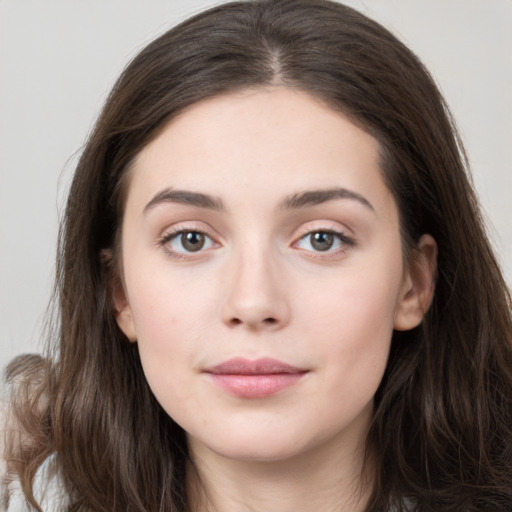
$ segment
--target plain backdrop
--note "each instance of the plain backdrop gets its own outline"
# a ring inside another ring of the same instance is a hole
[[[52,284],[58,220],[77,156],[111,85],[126,63],[148,42],[178,21],[214,3],[202,0],[0,0],[0,368],[18,353],[40,351],[40,333]],[[431,70],[447,99],[457,120],[472,163],[475,183],[489,222],[490,235],[500,257],[509,285],[512,277],[512,0],[352,0],[347,3],[370,15],[391,29],[415,51]]]

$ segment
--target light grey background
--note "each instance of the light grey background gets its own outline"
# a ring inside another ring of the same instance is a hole
[[[151,39],[190,14],[215,3],[205,0],[0,0],[0,368],[18,353],[39,350],[40,333],[52,282],[59,211],[62,207],[76,157],[111,85],[129,59]],[[385,24],[401,37],[424,61],[437,79],[458,121],[473,167],[475,183],[489,220],[490,235],[500,256],[510,286],[512,277],[512,0],[352,0],[347,2]]]

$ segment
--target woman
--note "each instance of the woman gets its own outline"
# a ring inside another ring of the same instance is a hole
[[[59,343],[48,360],[24,359],[12,363],[7,376],[13,384],[13,429],[6,456],[9,471],[18,478],[29,501],[36,507],[32,488],[55,474],[65,510],[123,511],[288,510],[509,510],[512,506],[512,326],[509,294],[486,238],[465,169],[466,162],[442,97],[420,62],[385,29],[350,8],[320,0],[229,3],[196,16],[160,37],[137,56],[115,85],[77,166],[62,228],[57,280],[60,322]]]

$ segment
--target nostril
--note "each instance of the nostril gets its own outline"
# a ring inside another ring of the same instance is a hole
[[[271,325],[278,323],[277,319],[273,317],[266,317],[268,318],[264,318],[261,322],[262,324]],[[231,325],[238,325],[246,323],[249,325],[252,325],[252,322],[245,322],[239,318],[235,317],[230,320]]]

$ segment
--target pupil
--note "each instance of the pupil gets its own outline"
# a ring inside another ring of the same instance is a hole
[[[199,250],[203,247],[205,242],[205,238],[203,234],[198,232],[189,232],[182,234],[182,243],[184,248],[188,251],[194,252]]]
[[[333,245],[334,237],[331,233],[323,232],[318,232],[311,235],[311,244],[313,248],[319,251],[325,251],[330,249]]]

